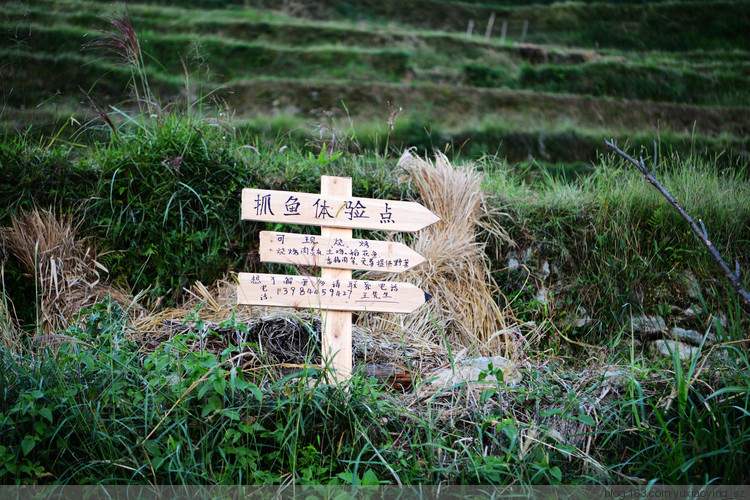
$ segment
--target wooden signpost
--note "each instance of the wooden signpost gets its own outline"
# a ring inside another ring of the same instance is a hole
[[[244,189],[242,193],[242,219],[305,225],[313,225],[343,229],[361,229],[403,231],[416,231],[440,220],[439,217],[418,203],[413,202],[358,198],[351,196],[351,178],[321,176],[321,194],[253,189]],[[348,180],[348,189],[341,184]]]
[[[311,308],[320,309],[323,317],[322,354],[338,380],[349,379],[352,369],[352,311],[410,313],[429,300],[430,296],[412,284],[399,282],[386,282],[352,279],[352,269],[402,272],[425,261],[422,256],[401,243],[358,239],[352,239],[352,228],[400,231],[415,231],[441,220],[438,216],[417,203],[352,197],[351,178],[321,176],[321,194],[253,189],[244,189],[242,193],[242,219],[321,226],[321,236],[264,231],[260,235],[260,261],[292,264],[321,270],[320,276],[239,273],[238,304]]]
[[[369,270],[399,273],[412,268],[425,261],[423,256],[401,243],[385,241],[354,239],[345,239],[323,240],[321,236],[264,231],[260,232],[260,261],[299,265],[329,267],[348,269]]]
[[[408,283],[345,279],[327,279],[317,277],[265,274],[240,273],[239,278],[238,300],[240,304],[247,304],[345,311],[411,313],[431,298],[415,285]]]

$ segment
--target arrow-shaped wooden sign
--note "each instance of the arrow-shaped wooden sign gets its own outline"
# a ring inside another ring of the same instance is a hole
[[[239,273],[238,304],[319,309],[322,313],[321,352],[337,381],[350,378],[352,370],[352,311],[411,313],[432,297],[410,283],[352,280],[352,269],[399,272],[412,268],[426,259],[401,243],[352,239],[352,229],[416,231],[442,219],[418,203],[353,197],[351,178],[321,176],[321,194],[253,189],[242,190],[241,219],[294,224],[322,226],[320,236],[283,233],[266,231],[261,232],[261,261],[320,267],[321,277]]]
[[[386,241],[342,238],[326,238],[322,236],[266,231],[260,231],[260,261],[316,267],[381,271],[386,272],[401,272],[412,268],[426,261],[424,257],[402,243]]]
[[[243,189],[242,194],[241,214],[242,219],[340,228],[351,228],[398,231],[416,231],[442,219],[418,203],[413,202],[338,196],[319,194],[256,189]]]
[[[239,273],[238,304],[245,304],[318,309],[340,311],[354,311],[411,313],[432,297],[413,284],[398,282],[387,282],[360,280],[344,280],[290,275]]]

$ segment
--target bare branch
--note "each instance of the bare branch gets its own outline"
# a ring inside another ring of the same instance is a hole
[[[623,158],[637,167],[640,172],[644,175],[645,180],[655,187],[677,211],[680,215],[689,225],[691,229],[717,263],[721,271],[730,282],[731,286],[743,302],[744,310],[750,317],[750,294],[742,287],[739,277],[739,264],[735,261],[735,273],[731,270],[708,238],[708,235],[702,220],[699,220],[703,229],[698,227],[691,217],[684,210],[671,195],[647,170],[642,158],[639,162],[620,149],[614,144],[614,140],[605,140],[605,144]]]
[[[645,163],[642,156],[640,158],[640,165],[644,174],[645,175],[649,175],[649,173],[645,165]]]
[[[703,235],[704,238],[708,238],[708,236],[707,231],[703,222],[702,219],[699,219],[699,223],[700,223]]]

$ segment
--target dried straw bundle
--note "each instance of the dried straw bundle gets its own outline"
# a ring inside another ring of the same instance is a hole
[[[52,212],[35,210],[22,213],[13,219],[11,227],[0,228],[0,240],[5,248],[17,259],[29,276],[36,279],[41,308],[42,332],[49,335],[66,326],[71,318],[75,316],[84,308],[90,307],[108,295],[123,307],[132,311],[140,309],[133,307],[126,294],[114,287],[100,280],[99,270],[108,271],[97,261],[98,255],[85,239],[78,239],[76,234],[81,224],[73,224],[71,215],[57,219]]]
[[[0,284],[3,288],[0,288],[0,335],[2,335],[2,346],[13,353],[17,353],[21,350],[18,340],[18,334],[19,330],[16,317],[12,303],[5,292],[4,277],[4,265],[0,263]]]
[[[508,328],[506,317],[495,301],[497,287],[491,275],[483,243],[477,239],[479,231],[489,231],[496,237],[509,241],[502,229],[485,221],[490,221],[481,184],[481,175],[471,166],[453,166],[445,156],[438,152],[433,163],[414,156],[406,151],[397,164],[403,169],[406,181],[414,183],[425,206],[441,217],[441,221],[418,232],[410,246],[428,260],[424,264],[399,275],[376,276],[381,279],[406,281],[415,284],[433,296],[432,300],[412,315],[378,315],[368,318],[372,330],[385,332],[392,331],[402,332],[406,345],[429,343],[445,346],[445,342],[471,352],[489,352],[496,354],[502,349],[505,339],[492,334]]]

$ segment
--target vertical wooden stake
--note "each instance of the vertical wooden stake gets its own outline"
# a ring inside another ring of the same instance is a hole
[[[490,39],[494,24],[495,18],[495,12],[492,12],[489,19],[485,34],[485,39],[488,40]]]
[[[471,37],[473,33],[474,25],[474,20],[472,19],[470,19],[468,23],[466,35],[467,37]]]
[[[344,381],[350,378],[352,370],[352,312],[330,311],[322,311],[322,350],[323,362],[329,366],[336,381]],[[321,195],[352,197],[352,178],[325,176],[321,176]],[[350,280],[352,276],[352,270],[334,269],[322,267],[321,272],[321,278],[327,281],[332,280]],[[352,230],[321,227],[321,236],[323,240],[338,238],[352,238]],[[338,210],[343,207],[336,207],[332,210]],[[343,211],[340,212],[339,216],[343,216]]]

